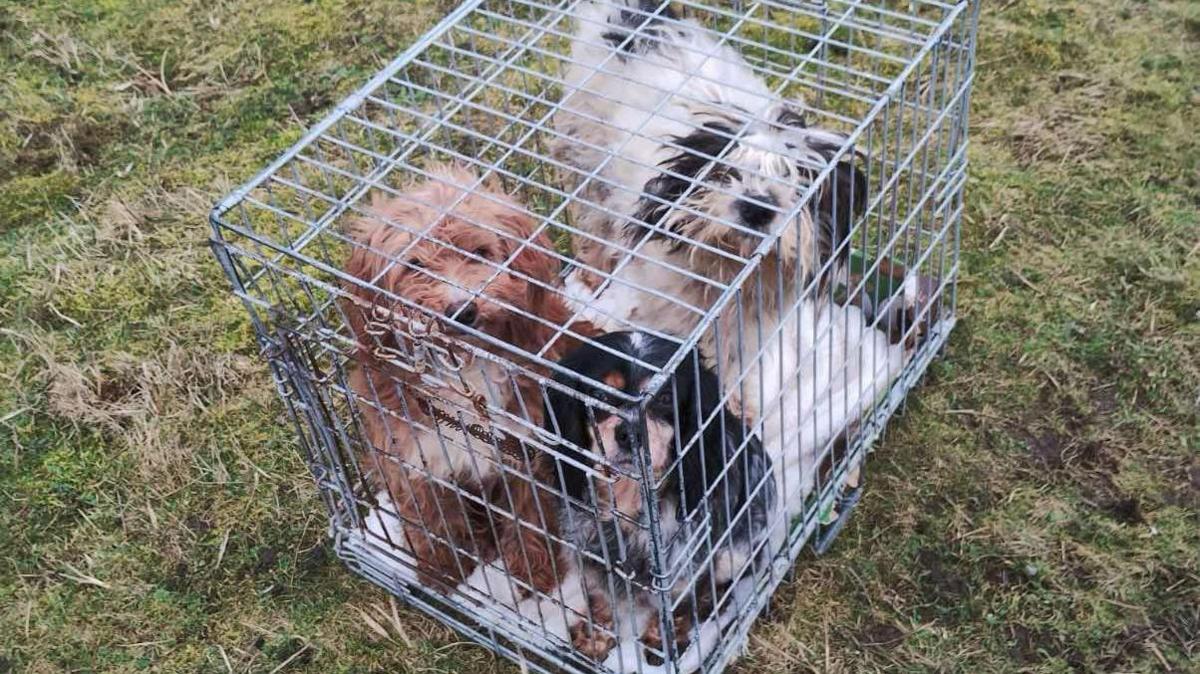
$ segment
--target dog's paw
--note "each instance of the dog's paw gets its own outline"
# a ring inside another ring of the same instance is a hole
[[[649,621],[642,635],[640,640],[646,649],[643,655],[648,663],[655,666],[660,665],[664,662],[661,654],[663,650],[663,642],[660,621],[656,618]]]
[[[649,621],[640,639],[645,648],[643,654],[646,662],[652,666],[661,666],[664,662],[664,642],[660,620],[656,617]],[[676,613],[673,617],[672,624],[674,636],[675,652],[680,654],[687,650],[692,637],[693,627],[692,617],[689,611],[685,610]]]
[[[616,644],[616,639],[612,634],[595,625],[584,622],[580,622],[570,628],[571,640],[575,649],[585,656],[597,662],[602,662]]]
[[[905,279],[903,293],[903,302],[904,328],[899,334],[904,335],[905,347],[914,351],[925,342],[933,326],[937,321],[940,296],[938,294],[940,287],[934,278],[919,274],[910,274]]]
[[[894,345],[903,343],[905,350],[914,350],[927,340],[930,328],[937,321],[939,286],[933,278],[909,272],[904,278],[900,291],[880,302],[879,306],[870,306],[870,312],[864,305],[864,312],[877,328],[886,332],[890,343]],[[869,307],[869,298],[863,299]]]

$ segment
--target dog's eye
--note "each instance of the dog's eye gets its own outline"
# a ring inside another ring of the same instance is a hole
[[[426,268],[426,264],[417,258],[412,258],[406,261],[406,263],[409,267],[418,269],[422,269]]]
[[[473,251],[473,255],[490,261],[491,259],[489,248],[480,246]]]
[[[668,396],[659,396],[652,400],[648,406],[648,410],[651,415],[668,424],[672,424],[675,414],[675,405],[672,399]]]

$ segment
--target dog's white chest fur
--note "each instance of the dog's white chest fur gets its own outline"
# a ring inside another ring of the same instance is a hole
[[[634,258],[613,271],[611,282],[604,288],[594,291],[582,284],[574,273],[567,278],[567,292],[584,312],[583,316],[605,331],[634,330],[641,326],[675,326],[670,332],[676,334],[687,334],[698,324],[716,296],[706,285],[694,281],[693,272],[687,271],[686,261],[681,260],[674,262],[677,270],[656,262]],[[642,253],[655,260],[673,258],[662,242],[649,242],[643,248]]]

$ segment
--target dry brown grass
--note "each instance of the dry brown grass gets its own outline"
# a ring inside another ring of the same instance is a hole
[[[184,480],[193,467],[188,428],[213,409],[228,406],[230,397],[242,397],[250,373],[258,366],[249,358],[239,354],[213,354],[206,350],[188,349],[172,343],[164,353],[149,359],[119,352],[107,354],[102,362],[93,361],[80,365],[58,362],[49,357],[46,362],[48,411],[70,422],[102,428],[115,444],[121,445],[134,456],[142,480],[168,489]]]

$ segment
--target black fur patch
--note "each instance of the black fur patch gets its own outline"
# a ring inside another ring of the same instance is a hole
[[[649,25],[661,23],[660,17],[672,20],[678,20],[678,15],[668,3],[662,8],[661,12],[656,12],[662,3],[658,0],[637,0],[637,12],[630,9],[623,9],[618,13],[619,25],[628,28],[636,28],[649,18]]]
[[[807,124],[802,114],[793,108],[789,107],[784,107],[775,120],[780,125],[796,128],[807,128]]]
[[[601,37],[615,49],[628,54],[645,54],[658,48],[664,37],[662,18],[673,20],[677,19],[677,15],[669,5],[656,14],[660,3],[654,0],[638,0],[637,11],[626,8],[608,18],[607,22],[618,29],[602,32]],[[629,39],[632,34],[634,39]]]
[[[629,34],[616,31],[607,31],[601,34],[601,38],[608,42],[614,49],[619,47],[628,52],[629,45],[622,46]]]
[[[770,194],[746,194],[747,199],[740,199],[735,203],[739,219],[746,227],[762,231],[773,221],[778,212],[778,200]]]
[[[693,351],[684,358],[666,384],[644,409],[646,417],[679,429],[658,497],[660,508],[671,503],[679,523],[707,518],[709,545],[722,540],[727,532],[733,532],[722,545],[747,546],[765,529],[776,500],[771,461],[758,439],[744,434],[744,422],[721,403],[722,387],[715,373],[701,365],[698,352]],[[648,537],[640,527],[624,528],[617,521],[597,519],[587,477],[564,461],[560,463],[563,486],[570,500],[563,503],[563,520],[576,522],[568,534],[579,549],[606,559],[610,565],[626,571],[643,583],[649,583],[652,569]],[[674,342],[641,333],[635,340],[632,333],[617,332],[598,337],[595,342],[626,356],[619,356],[587,343],[560,360],[560,365],[593,381],[603,381],[610,373],[620,373],[626,392],[636,393],[653,372],[631,362],[630,357],[658,368],[666,365],[675,350]],[[546,429],[568,440],[554,452],[587,466],[587,458],[574,449],[591,446],[590,417],[584,402],[557,390],[547,390]],[[603,391],[560,374],[556,381],[596,398],[605,398]]]
[[[845,262],[849,255],[850,246],[843,246],[856,219],[865,209],[867,197],[867,180],[865,174],[851,161],[842,160],[838,162],[828,178],[814,207],[814,218],[819,230],[822,257],[827,257],[836,251],[839,261]],[[827,162],[831,161],[841,148],[841,143],[811,137],[806,140],[808,146]],[[800,164],[799,170],[814,179],[820,171],[808,164]]]
[[[713,158],[722,159],[735,145],[736,131],[727,125],[716,122],[709,122],[685,136],[677,136],[671,139],[675,146],[682,148],[681,152],[664,161],[661,165],[672,173],[664,173],[646,182],[642,190],[644,195],[635,207],[634,220],[656,228],[661,221],[685,195],[700,196],[705,189],[704,184],[721,184],[741,178],[741,174],[736,168],[717,162]],[[667,237],[662,231],[654,231],[652,237],[672,240],[675,249],[681,247],[684,241]],[[678,222],[671,229],[672,233],[679,234]],[[696,184],[696,178],[703,175],[702,183]],[[633,222],[626,226],[639,227]]]
[[[827,254],[837,251],[839,259],[843,260],[848,257],[850,246],[843,246],[857,217],[864,211],[867,199],[867,180],[865,174],[856,166],[847,162],[839,162],[830,176],[817,206],[818,221],[829,246]]]
[[[808,147],[812,149],[821,155],[825,161],[830,161],[840,148],[840,144],[827,141],[815,138],[810,138],[807,142]]]

